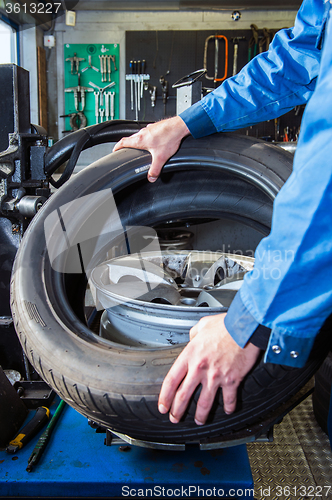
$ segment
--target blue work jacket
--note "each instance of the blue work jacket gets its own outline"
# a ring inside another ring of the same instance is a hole
[[[310,353],[315,337],[326,319],[332,312],[332,37],[331,2],[320,0],[305,0],[298,13],[293,28],[281,30],[276,34],[268,51],[258,55],[234,77],[228,79],[218,88],[180,115],[187,125],[192,135],[196,138],[223,131],[231,131],[280,116],[300,104],[308,103],[303,116],[297,150],[294,159],[293,172],[275,199],[270,235],[262,240],[256,249],[254,270],[246,274],[243,285],[232,303],[225,320],[226,327],[239,346],[244,347],[260,323],[272,329],[264,361],[298,367],[304,365]]]

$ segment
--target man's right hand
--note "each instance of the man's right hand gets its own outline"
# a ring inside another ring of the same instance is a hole
[[[117,143],[113,149],[114,152],[124,148],[131,148],[147,150],[152,154],[152,161],[151,166],[148,172],[148,181],[155,182],[160,174],[162,168],[169,158],[175,154],[179,148],[182,139],[186,136],[190,134],[189,130],[184,122],[178,115],[171,118],[150,124],[138,132],[127,138],[123,138]]]

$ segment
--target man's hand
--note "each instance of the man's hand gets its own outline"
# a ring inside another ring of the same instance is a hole
[[[179,116],[171,118],[151,124],[131,136],[127,138],[123,138],[114,146],[113,151],[116,151],[122,148],[128,148],[143,149],[149,151],[152,156],[152,161],[151,166],[148,172],[148,179],[151,183],[156,181],[164,165],[168,159],[176,153],[179,148],[182,139],[186,136],[190,134],[189,130],[183,120]]]
[[[249,342],[242,350],[229,334],[224,324],[225,313],[202,318],[190,331],[190,341],[174,363],[164,380],[159,397],[159,411],[164,414],[169,410],[171,423],[178,423],[184,413],[194,391],[198,385],[202,384],[201,392],[197,403],[195,421],[197,425],[203,425],[206,421],[214,400],[218,388],[222,387],[225,413],[230,414],[235,410],[237,397],[237,389],[241,381],[254,365],[260,353],[259,348]]]

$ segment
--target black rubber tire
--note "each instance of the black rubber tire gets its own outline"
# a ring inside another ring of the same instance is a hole
[[[14,265],[11,292],[11,304],[16,329],[23,347],[33,366],[61,397],[80,412],[101,425],[137,439],[173,443],[188,443],[232,433],[260,420],[299,390],[316,371],[327,352],[327,343],[320,335],[305,367],[299,370],[265,363],[261,360],[247,377],[239,389],[237,411],[229,417],[222,410],[222,393],[218,394],[206,426],[196,426],[193,419],[199,388],[196,392],[182,421],[177,425],[170,424],[167,415],[161,415],[156,408],[162,380],[185,345],[148,349],[129,347],[109,342],[91,333],[84,320],[83,299],[85,275],[64,275],[51,268],[46,249],[44,230],[44,222],[47,216],[72,200],[111,187],[118,203],[118,209],[124,225],[155,225],[165,221],[199,217],[210,218],[221,216],[241,220],[265,233],[269,231],[273,199],[291,172],[292,155],[264,142],[231,134],[219,134],[200,140],[186,139],[178,152],[167,164],[160,179],[153,185],[146,181],[146,168],[152,159],[147,152],[127,149],[101,159],[75,176],[53,195],[33,220],[24,237]],[[83,210],[71,216],[78,228],[84,223]],[[65,263],[69,253],[63,252],[60,258]]]
[[[331,391],[332,381],[332,352],[330,352],[315,375],[315,388],[312,396],[313,406],[313,410],[317,421],[325,433],[328,434],[328,418],[329,412]]]

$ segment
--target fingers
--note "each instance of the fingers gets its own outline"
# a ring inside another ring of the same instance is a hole
[[[206,421],[213,404],[218,387],[209,388],[207,385],[203,385],[201,391],[197,404],[196,408],[195,419],[195,423],[198,425],[203,425]]]
[[[165,378],[163,383],[161,389],[158,402],[158,408],[161,414],[167,413],[170,410],[174,397],[179,386],[186,374],[188,369],[187,364],[182,358],[183,351],[180,355],[176,360],[172,367]]]
[[[228,384],[223,386],[222,391],[223,393],[224,411],[226,414],[230,414],[234,412],[236,408],[237,398],[237,393],[238,385],[240,385],[234,382],[236,381],[230,381],[232,382],[228,382]]]
[[[197,386],[199,385],[200,381],[198,374],[195,376],[189,372],[183,380],[174,397],[170,411],[170,415],[169,418],[172,423],[178,423],[183,415]]]

